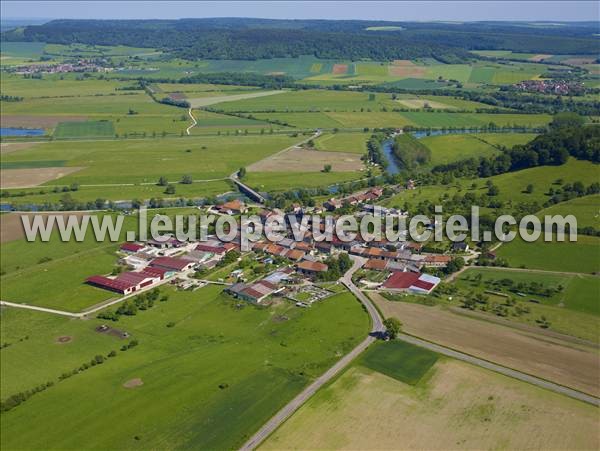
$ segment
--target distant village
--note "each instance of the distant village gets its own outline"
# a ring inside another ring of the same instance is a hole
[[[563,95],[573,95],[582,94],[585,90],[583,83],[577,81],[555,80],[525,80],[511,86],[517,90],[525,92],[550,94]]]
[[[17,66],[9,70],[15,73],[22,75],[47,74],[75,73],[98,72],[110,72],[114,70],[112,67],[109,67],[108,62],[104,59],[95,58],[93,59],[82,59],[72,62],[67,62],[52,64],[33,64]]]

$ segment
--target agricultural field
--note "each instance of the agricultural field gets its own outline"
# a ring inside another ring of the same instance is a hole
[[[291,173],[287,172],[249,172],[244,179],[244,182],[255,189],[261,192],[273,192],[304,188],[325,188],[331,185],[362,179],[367,175],[357,172],[333,172],[295,172]]]
[[[423,138],[419,141],[431,150],[431,165],[445,164],[469,158],[489,157],[499,153],[496,149],[486,142],[484,138],[481,138],[477,135],[459,134],[457,135],[443,135]]]
[[[522,267],[526,268],[579,273],[595,273],[600,272],[600,238],[582,235],[578,235],[577,242],[560,242],[556,241],[548,242],[539,240],[533,243],[529,243],[517,238],[509,243],[504,244],[497,250],[497,255],[507,260],[512,267]]]
[[[286,449],[309,448],[342,449],[353,447],[360,449],[394,449],[400,446],[404,449],[436,449],[443,443],[451,447],[474,449],[489,449],[501,445],[506,448],[551,448],[590,449],[598,446],[596,408],[546,391],[537,387],[454,360],[443,359],[437,362],[424,379],[414,386],[359,365],[354,366],[335,381],[312,398],[271,436],[260,449]],[[404,367],[402,361],[398,360],[398,368]],[[532,434],[532,427],[538,432]]]
[[[315,148],[322,151],[335,152],[347,152],[360,154],[364,154],[366,151],[366,143],[370,136],[368,133],[335,133],[333,134],[324,134],[315,140]]]
[[[278,153],[248,166],[247,169],[250,172],[285,172],[294,173],[319,172],[323,171],[325,166],[329,164],[331,172],[345,172],[360,171],[364,169],[364,164],[361,160],[361,156],[355,153],[341,152],[327,152],[298,148],[294,148],[282,153]]]
[[[3,164],[19,164],[21,168],[35,168],[48,161],[64,160],[67,167],[82,167],[85,168],[56,182],[58,184],[102,185],[117,184],[154,183],[162,176],[173,182],[179,181],[183,175],[190,174],[194,180],[211,180],[226,177],[241,167],[262,159],[289,146],[301,139],[287,136],[276,135],[252,136],[169,138],[151,140],[145,139],[117,140],[88,142],[85,146],[77,142],[55,142],[40,144],[34,147],[9,154],[3,157]]]
[[[543,210],[538,213],[538,217],[542,219],[547,215],[574,215],[577,220],[577,224],[578,228],[592,227],[596,229],[600,229],[600,195],[591,195],[574,199],[554,205]]]
[[[95,319],[85,322],[57,321],[35,330],[25,342],[16,342],[3,351],[3,384],[12,389],[22,388],[17,379],[20,373],[28,373],[27,383],[44,383],[101,353],[117,350],[117,355],[103,363],[58,383],[11,411],[3,414],[1,441],[3,448],[70,447],[109,448],[126,447],[140,449],[154,446],[169,447],[236,448],[291,398],[361,340],[368,329],[368,318],[350,294],[339,294],[305,311],[285,303],[268,310],[247,305],[242,309],[234,308],[235,302],[220,293],[221,287],[210,286],[194,292],[164,291],[169,297],[167,302],[159,302],[152,308],[109,325],[128,332],[140,344],[125,352],[118,349],[127,341],[95,332],[94,328],[103,322]],[[2,315],[2,336],[18,337],[27,332],[12,317]],[[55,357],[51,366],[40,365],[37,356]],[[72,336],[72,342],[56,344],[58,336]],[[48,418],[42,427],[35,419],[41,414]],[[130,421],[132,409],[136,410],[136,421]],[[243,411],[248,415],[231,415],[231,411]],[[27,353],[28,359],[21,358],[20,349]],[[110,420],[111,434],[104,433],[108,424]],[[172,413],[167,417],[162,414],[167,410]],[[53,346],[51,354],[44,350]],[[285,321],[274,320],[285,316]]]
[[[96,138],[113,137],[115,132],[112,122],[107,121],[75,121],[71,122],[60,122],[52,135],[56,138],[79,138],[83,137],[90,138]]]
[[[572,324],[572,332],[578,326],[583,329],[582,334],[578,331],[574,334],[556,336],[537,327],[516,323],[514,317],[509,320],[498,318],[488,313],[472,312],[450,303],[431,306],[399,300],[387,300],[381,294],[373,292],[369,294],[385,317],[395,317],[402,320],[404,332],[450,348],[530,374],[596,395],[600,394],[600,384],[595,376],[600,367],[597,357],[598,329],[598,317],[575,311],[556,310],[553,319],[564,314]],[[575,337],[587,340],[584,345],[570,337]],[[552,308],[544,309],[544,314]]]

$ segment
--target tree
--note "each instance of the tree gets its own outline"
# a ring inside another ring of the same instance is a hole
[[[451,274],[458,271],[463,268],[465,263],[463,258],[461,257],[455,257],[447,264],[445,273],[446,272],[447,274]]]
[[[168,185],[168,181],[166,177],[162,176],[161,176],[158,181],[158,186],[166,186]]]
[[[559,113],[554,116],[552,122],[548,125],[554,129],[565,127],[582,127],[586,120],[581,116],[576,113],[568,112],[563,113]]]
[[[329,164],[325,164],[327,165],[324,165],[323,172],[327,173],[331,172],[332,168],[333,167]]]
[[[532,184],[528,184],[525,190],[525,192],[529,194],[533,193],[534,189],[534,185]]]
[[[192,176],[190,175],[184,175],[181,180],[181,183],[184,184],[192,184],[193,182]]]
[[[390,318],[386,318],[383,322],[383,324],[386,328],[388,335],[391,339],[395,339],[400,331],[401,331],[402,324],[398,319],[391,317]]]
[[[497,196],[499,193],[499,188],[495,185],[492,184],[488,189],[488,193],[487,191],[488,196]]]
[[[240,167],[240,169],[238,171],[238,176],[240,179],[244,177],[245,177],[246,173],[246,168],[244,167]]]
[[[175,194],[175,186],[171,184],[168,184],[164,192],[165,194],[169,194],[170,195]]]

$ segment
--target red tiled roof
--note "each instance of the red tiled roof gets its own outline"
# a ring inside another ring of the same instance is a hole
[[[195,250],[206,252],[216,253],[217,254],[221,254],[226,252],[226,248],[221,246],[217,246],[206,244],[199,243],[195,248]]]
[[[298,264],[298,268],[303,270],[315,272],[322,272],[327,271],[328,267],[326,264],[318,262],[314,262],[306,261],[307,260],[303,261]]]
[[[422,280],[418,279],[411,285],[428,291],[435,287],[435,284]]]
[[[124,281],[114,280],[104,276],[98,275],[87,277],[86,282],[92,284],[97,285],[101,287],[119,291],[124,291],[134,286],[130,283]]]
[[[133,272],[125,272],[118,275],[115,279],[116,281],[128,283],[132,286],[136,286],[146,279],[153,276],[146,275],[141,273]]]
[[[369,259],[365,265],[364,267],[367,269],[378,270],[385,270],[387,263],[385,260],[379,260]]]
[[[296,261],[301,259],[305,256],[305,252],[298,250],[294,249],[290,249],[285,253],[285,257]]]
[[[415,284],[415,282],[419,279],[420,275],[419,273],[407,272],[394,272],[385,282],[383,286],[386,288],[397,289],[405,289]]]
[[[148,266],[141,271],[142,274],[147,274],[151,277],[164,277],[167,271],[165,269],[157,267],[152,267]]]
[[[190,262],[186,260],[178,258],[172,257],[159,257],[151,261],[150,266],[157,266],[168,269],[180,271],[190,264]]]
[[[137,252],[145,247],[146,246],[135,243],[131,243],[127,242],[122,244],[121,243],[120,249],[125,251],[132,252]]]

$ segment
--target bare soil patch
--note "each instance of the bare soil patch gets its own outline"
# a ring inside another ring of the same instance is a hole
[[[143,382],[141,378],[135,378],[125,382],[123,385],[123,387],[128,388],[135,388],[143,385]]]
[[[397,66],[415,66],[415,64],[410,60],[394,60],[392,63],[392,65]]]
[[[363,166],[362,162],[359,154],[340,152],[327,152],[295,148],[288,151],[274,155],[248,166],[248,171],[257,172],[318,172],[322,170],[326,164],[332,165],[332,171],[344,172],[348,172],[360,170]]]
[[[14,212],[0,215],[0,243],[8,242],[24,238],[25,235],[22,224],[21,216],[32,216],[37,213],[18,213]],[[44,223],[46,223],[48,214],[59,215],[75,215],[79,218],[86,213],[80,212],[50,213],[39,212],[38,215],[42,215],[44,218]]]
[[[177,92],[169,94],[169,97],[174,100],[185,100],[186,98],[185,94],[184,94],[180,92]]]
[[[387,300],[377,293],[369,293],[380,309],[385,317],[394,316],[400,319],[406,332],[433,342],[530,374],[597,396],[600,396],[600,361],[597,350],[576,346],[551,337],[540,335],[459,315],[440,308]]]
[[[440,102],[427,100],[428,99],[398,99],[397,102],[409,108],[416,109],[420,109],[424,108],[426,104],[431,108],[438,109],[456,109],[455,107]]]
[[[56,343],[63,344],[73,341],[71,336],[61,336],[56,338]]]
[[[46,168],[18,169],[6,169],[0,170],[0,188],[4,189],[11,188],[28,188],[38,186],[48,181],[58,179],[85,168],[82,167],[48,167]]]
[[[538,54],[529,58],[529,60],[535,62],[539,62],[544,60],[553,56],[554,55],[548,54]]]
[[[348,65],[344,64],[334,64],[332,70],[332,74],[337,75],[346,74],[348,70]]]
[[[3,127],[13,127],[36,128],[54,128],[59,122],[70,121],[83,121],[87,120],[87,116],[63,115],[49,115],[45,116],[41,115],[1,115],[0,120]]]
[[[410,66],[406,65],[402,65],[396,66],[397,65],[392,65],[388,67],[389,75],[398,77],[413,78],[421,78],[425,76],[426,71],[424,67],[420,67],[412,65]]]
[[[198,108],[224,102],[235,101],[278,94],[286,92],[281,90],[275,90],[271,91],[266,91],[254,92],[243,94],[231,95],[215,96],[211,97],[191,98],[186,99],[190,104],[192,108]]]
[[[32,142],[25,142],[21,143],[0,143],[0,154],[3,155],[27,149],[37,144],[38,143]]]
[[[562,62],[566,64],[577,66],[581,65],[592,64],[595,62],[595,59],[590,57],[586,58],[585,57],[581,57],[579,58],[570,58],[563,61]]]

